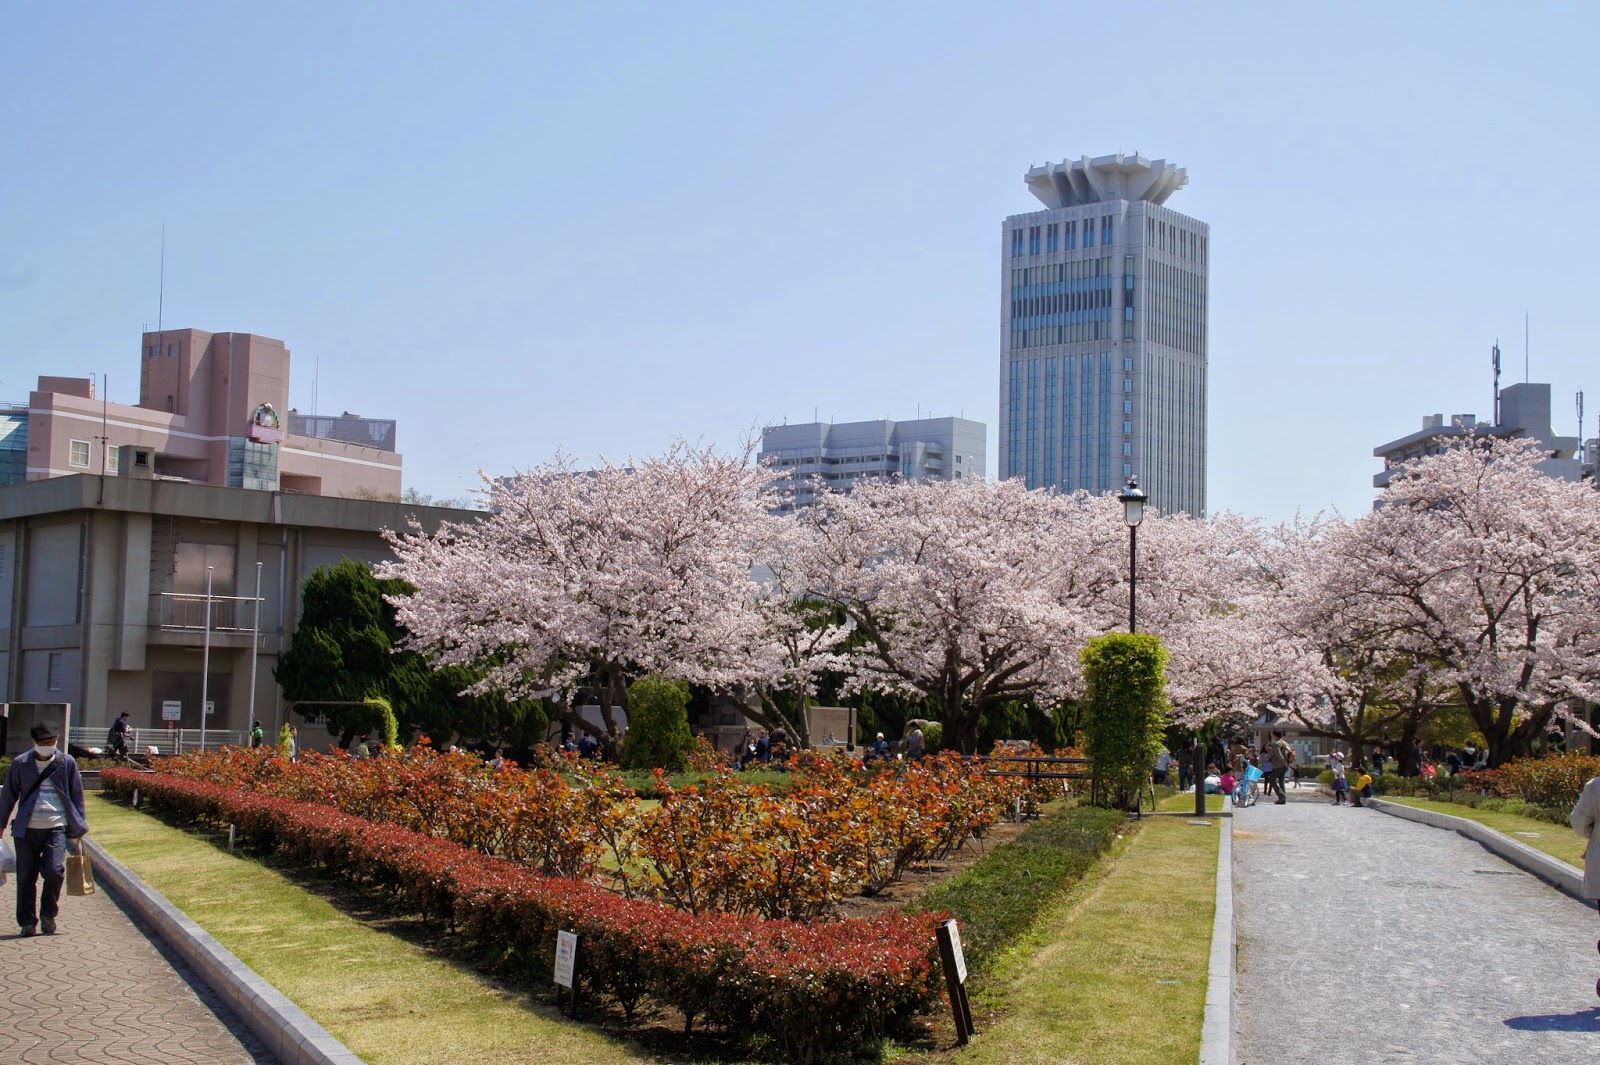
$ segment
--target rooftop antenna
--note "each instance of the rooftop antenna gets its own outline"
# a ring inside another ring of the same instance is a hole
[[[1493,388],[1493,424],[1497,426],[1501,424],[1501,399],[1500,392],[1501,356],[1498,338],[1492,348]]]
[[[1529,341],[1529,315],[1525,310],[1525,383],[1529,383],[1531,379],[1529,375],[1529,354],[1530,350]]]
[[[1581,456],[1584,446],[1584,395],[1581,390],[1576,393],[1576,409],[1578,424],[1578,448]]]
[[[163,220],[161,227],[160,250],[160,263],[158,279],[158,335],[162,332],[164,308],[164,271],[165,249],[165,225]]]

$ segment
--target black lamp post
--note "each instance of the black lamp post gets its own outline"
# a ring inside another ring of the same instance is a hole
[[[1142,520],[1146,494],[1138,487],[1136,478],[1130,477],[1125,487],[1117,496],[1123,504],[1125,520],[1129,528],[1130,539],[1128,627],[1130,633],[1136,632],[1137,529]]]

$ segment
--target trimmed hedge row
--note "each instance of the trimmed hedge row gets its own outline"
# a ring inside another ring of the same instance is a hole
[[[548,971],[558,929],[578,933],[581,977],[591,990],[611,997],[628,1013],[645,997],[724,1030],[770,1032],[791,1061],[813,1061],[834,1053],[856,1050],[906,1029],[915,1015],[931,1010],[941,997],[934,929],[939,915],[888,915],[874,919],[813,924],[716,914],[693,915],[650,901],[625,899],[595,884],[547,877],[450,842],[350,816],[329,808],[166,775],[110,768],[101,774],[105,793],[122,798],[139,788],[143,802],[179,818],[236,826],[243,839],[294,863],[321,868],[384,890],[428,917],[444,920],[495,955],[501,964],[531,972]]]

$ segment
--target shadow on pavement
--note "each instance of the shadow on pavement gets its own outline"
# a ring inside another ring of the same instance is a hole
[[[1516,1017],[1508,1019],[1504,1022],[1506,1027],[1522,1031],[1556,1031],[1600,1033],[1600,1007],[1566,1014],[1538,1015]]]

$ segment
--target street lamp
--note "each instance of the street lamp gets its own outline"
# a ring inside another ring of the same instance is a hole
[[[1128,626],[1130,634],[1136,632],[1136,585],[1137,563],[1137,528],[1142,521],[1146,494],[1138,487],[1136,478],[1130,477],[1125,487],[1116,497],[1123,503],[1125,521],[1129,528],[1129,585]]]

